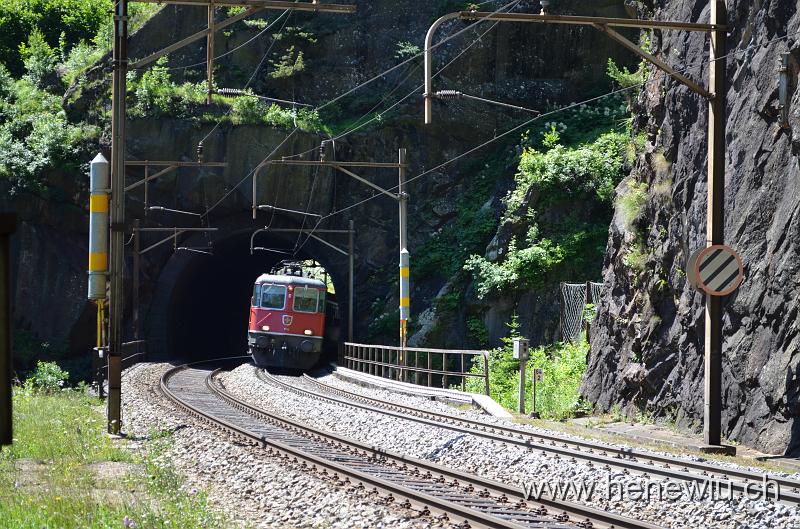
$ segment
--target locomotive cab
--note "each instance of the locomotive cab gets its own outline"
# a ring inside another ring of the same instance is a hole
[[[248,335],[248,348],[257,366],[304,370],[309,369],[317,363],[322,352],[325,327],[326,285],[322,281],[302,276],[302,272],[293,269],[293,273],[264,274],[256,280],[251,301]]]

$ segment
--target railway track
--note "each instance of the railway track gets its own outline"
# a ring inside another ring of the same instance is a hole
[[[729,481],[734,492],[744,494],[747,486],[752,494],[760,490],[765,474],[740,469],[723,467],[700,461],[691,461],[665,455],[655,454],[551,434],[533,432],[514,427],[487,423],[447,414],[415,408],[355,393],[325,384],[307,375],[303,375],[303,380],[316,387],[318,391],[291,385],[262,370],[257,370],[257,376],[269,384],[314,399],[324,400],[375,412],[398,418],[469,434],[479,437],[523,447],[575,461],[584,460],[593,465],[602,465],[605,469],[618,468],[628,473],[646,478],[659,477],[664,479],[699,483],[711,479]],[[800,505],[800,481],[776,476],[768,476],[769,480],[778,483],[780,490],[780,501],[791,506]],[[769,488],[770,495],[775,488]]]
[[[602,528],[658,529],[654,525],[574,503],[542,499],[536,502],[525,502],[518,488],[423,461],[392,453],[313,428],[250,405],[231,395],[217,378],[219,371],[186,365],[168,370],[160,380],[160,389],[165,396],[197,419],[228,432],[273,454],[300,464],[305,468],[336,480],[339,484],[357,487],[380,496],[385,501],[416,510],[444,522],[459,523],[464,529],[477,527],[514,529],[531,528],[543,529]]]

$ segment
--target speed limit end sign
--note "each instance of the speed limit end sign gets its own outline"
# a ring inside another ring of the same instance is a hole
[[[725,296],[735,291],[741,284],[744,277],[744,272],[741,258],[733,249],[726,245],[713,245],[696,251],[691,257],[688,264],[688,277],[691,284],[712,296]]]

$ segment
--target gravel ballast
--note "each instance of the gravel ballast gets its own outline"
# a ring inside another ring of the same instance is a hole
[[[649,502],[636,497],[642,478],[632,477],[614,469],[607,471],[580,461],[573,461],[445,429],[387,416],[380,413],[306,397],[269,385],[257,377],[255,367],[247,363],[222,376],[228,391],[252,404],[327,431],[387,450],[433,461],[457,469],[522,487],[548,483],[552,486],[568,484],[594,486],[594,492],[589,500],[584,497],[582,503],[667,527],[678,528],[800,528],[800,513],[795,508],[762,500],[751,500],[734,494],[731,500],[691,500],[683,488],[677,495],[678,499],[658,498],[659,489],[651,488]],[[440,402],[353,385],[327,375],[319,381],[358,393],[392,401],[409,406],[460,415],[487,422],[500,421],[472,410],[457,410]],[[317,391],[317,387],[299,377],[281,376],[283,382]],[[612,491],[624,488],[624,498],[616,494],[609,495],[609,483]],[[542,431],[533,427],[525,427],[533,431]],[[671,491],[663,486],[660,491]]]
[[[199,423],[176,408],[156,391],[161,375],[173,365],[143,363],[130,368],[123,376],[123,427],[132,449],[147,450],[154,438],[167,439],[167,449],[157,457],[185,476],[184,488],[189,489],[207,490],[211,503],[241,527],[270,528],[370,528],[413,529],[431,527],[431,520],[417,517],[413,511],[383,504],[377,499],[353,488],[341,486],[316,474],[300,470],[300,466],[269,455],[260,449],[239,443],[229,436]]]

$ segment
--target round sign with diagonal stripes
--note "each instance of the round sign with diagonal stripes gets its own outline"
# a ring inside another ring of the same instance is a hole
[[[699,251],[694,260],[692,273],[697,286],[711,296],[724,296],[730,294],[738,288],[743,280],[744,274],[741,258],[733,249],[726,245],[713,245]]]

